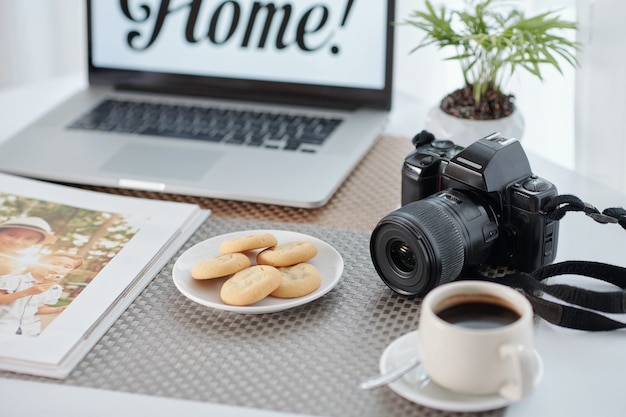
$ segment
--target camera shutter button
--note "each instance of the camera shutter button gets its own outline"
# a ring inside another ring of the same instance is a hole
[[[536,177],[532,177],[523,182],[522,187],[527,190],[533,192],[541,192],[546,190],[549,188],[549,184],[543,180],[539,178]]]
[[[434,160],[435,159],[431,156],[424,156],[420,161],[420,165],[423,166],[427,166],[432,164]]]

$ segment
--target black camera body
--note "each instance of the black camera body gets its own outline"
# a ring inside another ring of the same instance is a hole
[[[547,218],[541,210],[547,201],[557,195],[557,189],[552,183],[533,174],[527,157],[518,141],[514,139],[506,139],[496,132],[463,148],[447,140],[437,140],[429,132],[422,132],[413,140],[417,148],[406,157],[402,170],[402,207],[381,219],[371,235],[370,249],[375,268],[385,283],[395,291],[403,294],[421,296],[437,285],[454,280],[468,267],[483,265],[507,267],[523,271],[532,271],[555,260],[558,236],[558,222]]]

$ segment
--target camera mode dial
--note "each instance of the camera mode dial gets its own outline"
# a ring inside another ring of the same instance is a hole
[[[432,142],[431,145],[434,150],[444,152],[444,153],[454,148],[455,146],[454,142],[450,140],[441,139],[437,139]]]

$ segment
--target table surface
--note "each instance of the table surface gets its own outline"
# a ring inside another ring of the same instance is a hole
[[[538,390],[531,398],[500,411],[508,416],[543,415],[584,416],[602,410],[603,415],[619,415],[626,407],[626,399],[621,393],[621,382],[626,371],[626,361],[623,356],[626,345],[623,332],[589,333],[561,329],[539,320],[536,331],[536,345],[545,365],[545,375]],[[232,221],[275,221],[293,225],[297,228],[319,225],[327,228],[364,233],[370,232],[378,220],[399,205],[400,185],[400,168],[404,157],[411,148],[409,137],[386,136],[380,138],[373,148],[326,206],[312,210],[145,192],[86,187],[106,192],[197,203],[212,210],[214,218]],[[101,415],[129,415],[133,409],[149,410],[154,415],[165,415],[173,410],[189,415],[212,412],[222,415],[278,416],[284,413],[237,405],[221,404],[124,393],[117,390],[98,390],[30,381],[0,379],[0,399],[6,404],[21,404],[13,409],[16,415],[28,415],[47,410],[28,398],[55,398],[60,395],[81,395],[75,407],[76,415],[83,415],[86,410],[93,411],[95,403]],[[613,225],[600,225],[577,213],[568,215],[562,220],[557,260],[593,260],[626,266],[623,254],[625,235],[623,230]],[[560,192],[574,194],[600,208],[625,205],[626,197],[576,173],[554,165],[537,155],[529,155],[534,172],[556,184]],[[32,119],[32,115],[50,106],[68,92],[58,85],[49,93],[37,109],[27,115],[22,114],[29,109],[19,104],[24,95],[14,92],[0,96],[0,111],[3,121],[0,125],[0,141]],[[599,283],[582,280],[578,284],[594,288],[604,288]],[[427,410],[424,415],[441,415],[434,410]],[[117,406],[120,400],[128,407]],[[397,396],[396,401],[406,401]]]

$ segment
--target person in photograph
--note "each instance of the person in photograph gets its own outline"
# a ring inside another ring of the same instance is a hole
[[[16,218],[0,223],[0,276],[10,274],[19,273],[25,266],[19,261],[23,256],[24,251],[37,245],[43,246],[55,242],[56,238],[53,234],[50,225],[43,219],[39,217],[23,217]]]
[[[40,334],[41,330],[40,314],[57,314],[63,311],[65,307],[53,307],[58,301],[62,293],[63,288],[59,283],[68,273],[82,265],[83,259],[77,256],[61,252],[41,256],[38,262],[30,266],[25,273],[0,277],[0,335],[17,334],[35,336]]]

